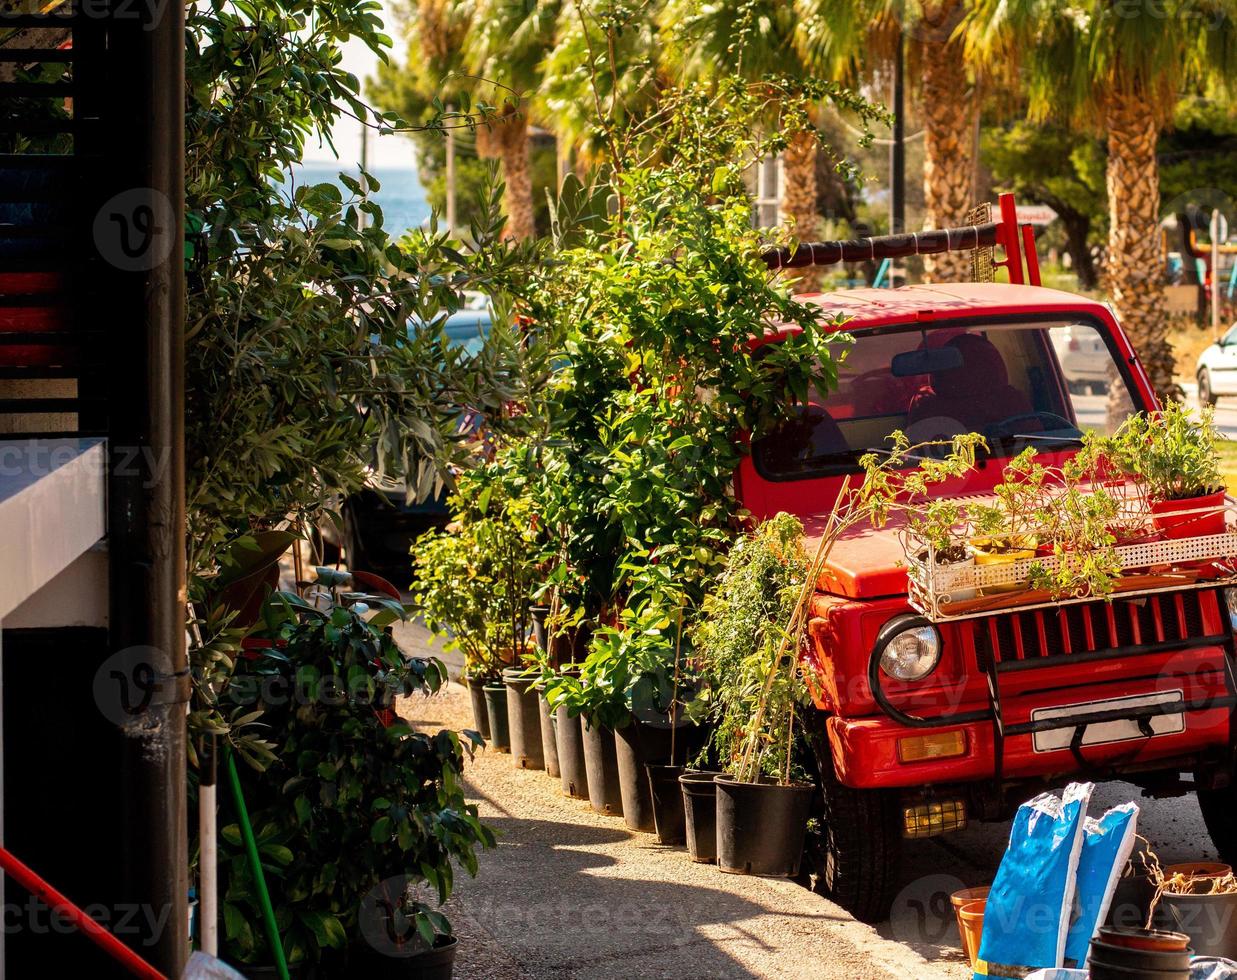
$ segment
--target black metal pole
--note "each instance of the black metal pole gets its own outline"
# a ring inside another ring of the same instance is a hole
[[[121,782],[124,831],[120,845],[125,871],[124,890],[129,901],[147,910],[148,931],[126,939],[167,976],[180,977],[188,957],[188,862],[186,792],[186,707],[189,691],[186,646],[184,451],[184,3],[135,4],[113,0],[109,28],[107,115],[110,144],[105,158],[112,196],[104,206],[102,227],[122,229],[119,249],[99,247],[115,287],[113,355],[109,364],[111,421],[109,432],[110,643],[124,670],[147,692],[122,728]]]
[[[905,177],[904,106],[904,33],[899,29],[893,61],[893,93],[891,110],[894,114],[892,141],[890,147],[890,209],[891,233],[898,234],[906,229],[905,206]]]

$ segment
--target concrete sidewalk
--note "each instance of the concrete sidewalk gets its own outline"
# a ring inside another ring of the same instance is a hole
[[[478,803],[482,819],[499,833],[499,847],[482,854],[476,880],[460,873],[447,911],[461,939],[455,974],[459,980],[523,980],[527,978],[748,978],[963,978],[970,975],[950,936],[939,945],[901,942],[889,932],[857,923],[838,907],[794,882],[722,874],[713,866],[692,864],[683,849],[662,847],[653,835],[628,832],[621,819],[596,815],[586,802],[568,799],[544,772],[515,770],[509,755],[485,751],[467,769],[467,795]],[[471,727],[466,692],[455,683],[439,696],[405,701],[400,713],[425,729]]]

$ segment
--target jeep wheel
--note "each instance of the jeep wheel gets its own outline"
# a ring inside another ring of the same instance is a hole
[[[1204,823],[1222,861],[1231,865],[1237,862],[1237,785],[1232,784],[1220,789],[1197,789],[1196,794]]]
[[[1205,368],[1199,372],[1197,377],[1198,389],[1198,399],[1200,406],[1207,407],[1215,407],[1217,403],[1217,398],[1212,390],[1210,382],[1209,371]]]
[[[827,758],[822,766],[821,789],[823,797],[821,828],[812,851],[816,874],[815,890],[836,903],[862,922],[879,922],[888,918],[898,880],[902,837],[898,793],[885,790],[855,790],[839,783]]]

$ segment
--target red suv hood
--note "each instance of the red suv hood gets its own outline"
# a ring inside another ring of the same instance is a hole
[[[876,529],[866,523],[854,526],[835,542],[827,560],[818,585],[819,590],[854,598],[871,598],[907,594],[904,550],[898,532],[903,520],[893,518],[884,528]],[[819,515],[804,519],[805,548],[810,559],[816,553],[820,539],[820,533],[829,515]]]

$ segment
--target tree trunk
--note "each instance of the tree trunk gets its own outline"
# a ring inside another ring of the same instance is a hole
[[[816,241],[820,235],[817,208],[817,161],[818,145],[814,132],[799,132],[792,138],[783,155],[782,211],[784,216],[792,220],[795,239],[801,242]],[[802,270],[802,277],[795,288],[797,292],[819,292],[824,270],[818,267],[809,267]]]
[[[939,0],[925,3],[920,48],[922,110],[925,132],[924,188],[926,228],[943,228],[962,224],[968,210],[973,206],[974,156],[974,138],[977,103],[967,75],[961,41],[951,37],[963,13],[963,0]],[[970,252],[960,251],[925,257],[925,272],[929,281],[957,281],[970,279],[971,261]]]
[[[1175,397],[1173,351],[1167,339],[1162,278],[1159,219],[1159,181],[1157,155],[1158,123],[1145,100],[1133,94],[1113,92],[1107,98],[1108,159],[1106,177],[1109,206],[1108,282],[1111,298],[1126,331],[1160,398]],[[1118,407],[1110,404],[1110,413]]]
[[[1089,215],[1066,206],[1060,201],[1053,199],[1045,199],[1040,202],[1053,208],[1062,222],[1066,235],[1066,249],[1071,257],[1073,269],[1078,279],[1080,288],[1084,290],[1094,290],[1098,284],[1098,276],[1092,256],[1089,241],[1091,222]]]
[[[495,155],[501,160],[505,188],[504,203],[508,218],[503,237],[523,241],[536,236],[529,159],[528,117],[522,112],[508,112],[490,124],[488,131],[478,128],[478,150],[484,155]]]

